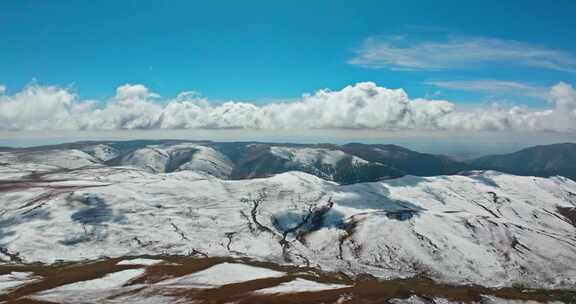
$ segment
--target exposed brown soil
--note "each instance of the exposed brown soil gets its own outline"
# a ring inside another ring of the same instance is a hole
[[[440,298],[467,303],[481,300],[481,295],[492,295],[503,299],[532,300],[540,302],[559,300],[565,303],[576,303],[576,291],[558,290],[522,290],[514,288],[493,289],[477,286],[455,286],[437,283],[429,279],[421,278],[401,279],[382,281],[367,276],[357,279],[350,278],[340,273],[330,273],[320,272],[312,268],[300,268],[288,266],[280,266],[270,263],[252,261],[245,259],[219,258],[198,258],[174,256],[166,257],[146,257],[148,258],[164,259],[165,263],[148,266],[144,275],[128,284],[144,284],[153,291],[152,284],[168,278],[178,277],[197,272],[223,262],[236,262],[287,272],[286,277],[262,279],[227,285],[217,288],[208,289],[188,288],[176,288],[162,289],[162,294],[201,303],[288,303],[300,304],[311,303],[342,303],[386,303],[386,299],[405,298],[415,295],[425,298]],[[116,271],[143,267],[136,265],[116,265],[122,259],[110,259],[101,261],[82,263],[68,263],[56,265],[26,265],[0,266],[0,275],[15,271],[32,272],[42,277],[42,280],[19,287],[4,295],[0,295],[0,300],[9,303],[28,303],[35,304],[50,303],[27,298],[35,293],[75,282],[99,278]],[[258,294],[253,291],[265,288],[272,287],[297,278],[301,278],[318,282],[343,284],[351,286],[343,289],[291,294]]]

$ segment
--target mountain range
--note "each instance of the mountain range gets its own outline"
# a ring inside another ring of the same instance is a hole
[[[561,175],[572,179],[576,179],[576,144],[572,143],[557,144],[536,146],[528,148],[509,154],[484,156],[472,161],[471,164],[480,168],[488,168],[518,175],[549,177],[547,176]]]
[[[517,175],[546,177],[560,175],[576,180],[576,143],[557,144],[531,147],[509,154],[486,156],[466,161],[459,161],[443,155],[421,153],[392,144],[371,144],[351,143],[342,145],[326,144],[290,144],[243,142],[222,142],[167,140],[136,140],[122,141],[84,142],[27,148],[8,148],[0,149],[0,162],[4,159],[16,159],[24,161],[35,161],[41,164],[61,166],[67,168],[74,168],[92,164],[138,167],[153,173],[171,172],[187,170],[199,171],[225,179],[242,179],[264,177],[290,171],[300,171],[343,184],[378,181],[408,175],[425,176],[451,175],[474,170],[493,170]]]
[[[480,295],[503,294],[515,299],[533,299],[520,293],[495,292],[500,287],[545,288],[550,295],[576,288],[576,181],[555,174],[569,167],[571,144],[537,147],[504,156],[487,157],[467,162],[459,162],[444,156],[420,153],[392,145],[320,145],[170,141],[124,141],[120,142],[86,142],[0,151],[0,266],[27,269],[27,273],[0,278],[11,282],[10,298],[28,297],[49,301],[73,294],[69,287],[51,284],[53,271],[42,268],[75,263],[83,267],[94,261],[117,261],[128,257],[167,260],[186,256],[199,260],[216,258],[242,265],[258,263],[277,269],[287,266],[303,269],[298,275],[269,283],[320,284],[320,277],[338,274],[346,279],[333,279],[330,288],[350,288],[368,280],[432,280],[433,284],[471,285],[478,296],[469,300],[480,301]],[[182,284],[176,275],[154,276],[146,282],[143,270],[129,272],[139,288],[125,288],[127,283],[118,284],[118,294],[107,294],[108,299],[155,290],[164,295],[174,292],[161,289],[170,284]],[[460,303],[427,299],[426,283],[420,282],[400,294],[402,298],[418,297],[418,301],[393,303]],[[516,170],[523,165],[531,170],[517,172],[524,174],[535,172],[547,177],[522,176],[501,172]],[[242,271],[272,273],[224,263],[217,270],[241,267]],[[196,281],[217,277],[221,275],[200,273],[191,275]],[[195,289],[210,289],[211,283],[195,283]],[[28,286],[30,280],[35,280],[38,290]],[[247,277],[245,287],[257,284]],[[484,300],[475,303],[509,303]],[[321,271],[323,275],[313,276],[310,271]],[[487,170],[492,165],[503,170]],[[548,165],[537,166],[537,159]],[[53,288],[40,292],[42,286]]]

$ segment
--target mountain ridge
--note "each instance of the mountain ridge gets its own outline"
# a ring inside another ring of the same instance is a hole
[[[575,226],[570,220],[576,211],[576,182],[562,177],[542,178],[516,176],[490,171],[470,172],[468,176],[451,175],[430,177],[407,176],[383,181],[341,185],[304,172],[292,171],[261,178],[230,181],[192,171],[152,173],[140,168],[98,166],[89,166],[63,171],[41,166],[30,168],[30,164],[15,163],[1,167],[0,199],[5,204],[0,229],[0,257],[6,262],[19,263],[93,260],[104,256],[113,257],[160,254],[247,257],[276,263],[308,266],[330,271],[342,271],[351,275],[366,273],[383,278],[399,278],[423,275],[442,282],[491,286],[508,286],[519,283],[534,287],[571,288],[576,285],[576,251]]]
[[[532,175],[545,177],[556,175],[560,175],[568,177],[572,179],[576,179],[576,143],[558,143],[560,144],[540,145],[526,148],[512,153],[496,155],[488,155],[471,161],[472,164],[481,168],[492,168],[492,169],[519,175]]]

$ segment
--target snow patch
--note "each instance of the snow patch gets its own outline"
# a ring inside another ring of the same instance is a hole
[[[117,263],[117,265],[139,265],[148,266],[157,264],[163,262],[163,260],[152,259],[140,258],[135,258],[137,259],[123,260]]]
[[[288,282],[282,283],[277,286],[258,290],[254,293],[265,294],[292,293],[309,292],[330,290],[346,288],[351,286],[339,284],[330,284],[320,283],[313,281],[303,279],[299,278],[295,278],[297,279]]]
[[[0,294],[4,294],[8,292],[13,289],[26,284],[31,283],[40,279],[40,277],[36,276],[30,272],[12,272],[9,274],[0,275]]]
[[[278,157],[289,161],[293,163],[305,166],[312,166],[319,162],[324,165],[335,167],[339,162],[348,157],[352,157],[352,164],[357,165],[368,164],[369,162],[356,156],[352,156],[340,150],[332,150],[321,148],[296,148],[276,146],[271,146],[270,150],[272,154]]]
[[[243,282],[260,279],[281,277],[285,275],[285,273],[263,268],[247,265],[235,263],[225,263],[221,263],[204,270],[185,276],[173,279],[168,279],[157,284],[172,287],[184,287],[207,288],[212,288],[224,285]]]
[[[122,288],[125,284],[145,273],[145,269],[130,269],[111,273],[101,278],[69,284],[58,287],[45,291],[34,294],[32,298],[40,300],[51,301],[62,303],[92,303],[100,301],[117,293],[126,291],[130,289],[126,287]]]

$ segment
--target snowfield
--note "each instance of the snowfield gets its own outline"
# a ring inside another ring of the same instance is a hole
[[[328,271],[341,271],[349,275],[370,274],[384,279],[423,275],[439,281],[460,284],[472,283],[488,286],[510,286],[514,284],[551,288],[574,288],[576,284],[576,182],[561,177],[543,178],[513,176],[492,171],[471,173],[467,176],[405,177],[379,182],[341,185],[301,172],[289,172],[266,178],[243,180],[224,180],[204,172],[210,170],[152,173],[146,168],[93,165],[51,171],[44,165],[38,164],[36,169],[30,163],[0,166],[0,215],[0,258],[8,263],[75,261],[113,257],[147,255],[181,255],[246,257],[257,260],[319,268]],[[214,159],[208,150],[190,162],[200,167],[200,159]]]
[[[345,288],[350,286],[339,284],[328,284],[320,283],[299,278],[282,284],[277,286],[259,290],[255,293],[264,294],[275,294],[292,293],[309,292],[320,291]]]
[[[10,272],[12,273],[0,275],[0,294],[4,294],[11,290],[26,284],[39,280],[40,278],[36,276],[32,273],[26,272]]]
[[[242,264],[230,263],[221,263],[199,272],[174,279],[163,281],[157,285],[166,285],[170,287],[182,287],[205,288],[212,288],[230,284],[260,279],[281,277],[285,275],[285,273],[267,269]]]
[[[354,165],[367,164],[370,162],[355,156],[352,156],[341,151],[317,148],[295,148],[275,146],[270,148],[271,153],[281,158],[302,166],[312,166],[318,162],[319,162],[323,165],[334,167],[341,161],[347,158],[351,158]]]
[[[113,295],[130,290],[130,288],[122,288],[125,284],[136,278],[144,273],[144,269],[129,269],[109,274],[102,278],[74,283],[62,286],[35,294],[32,298],[38,300],[61,303],[68,303],[72,304],[85,303],[93,303],[102,301],[106,298]]]

